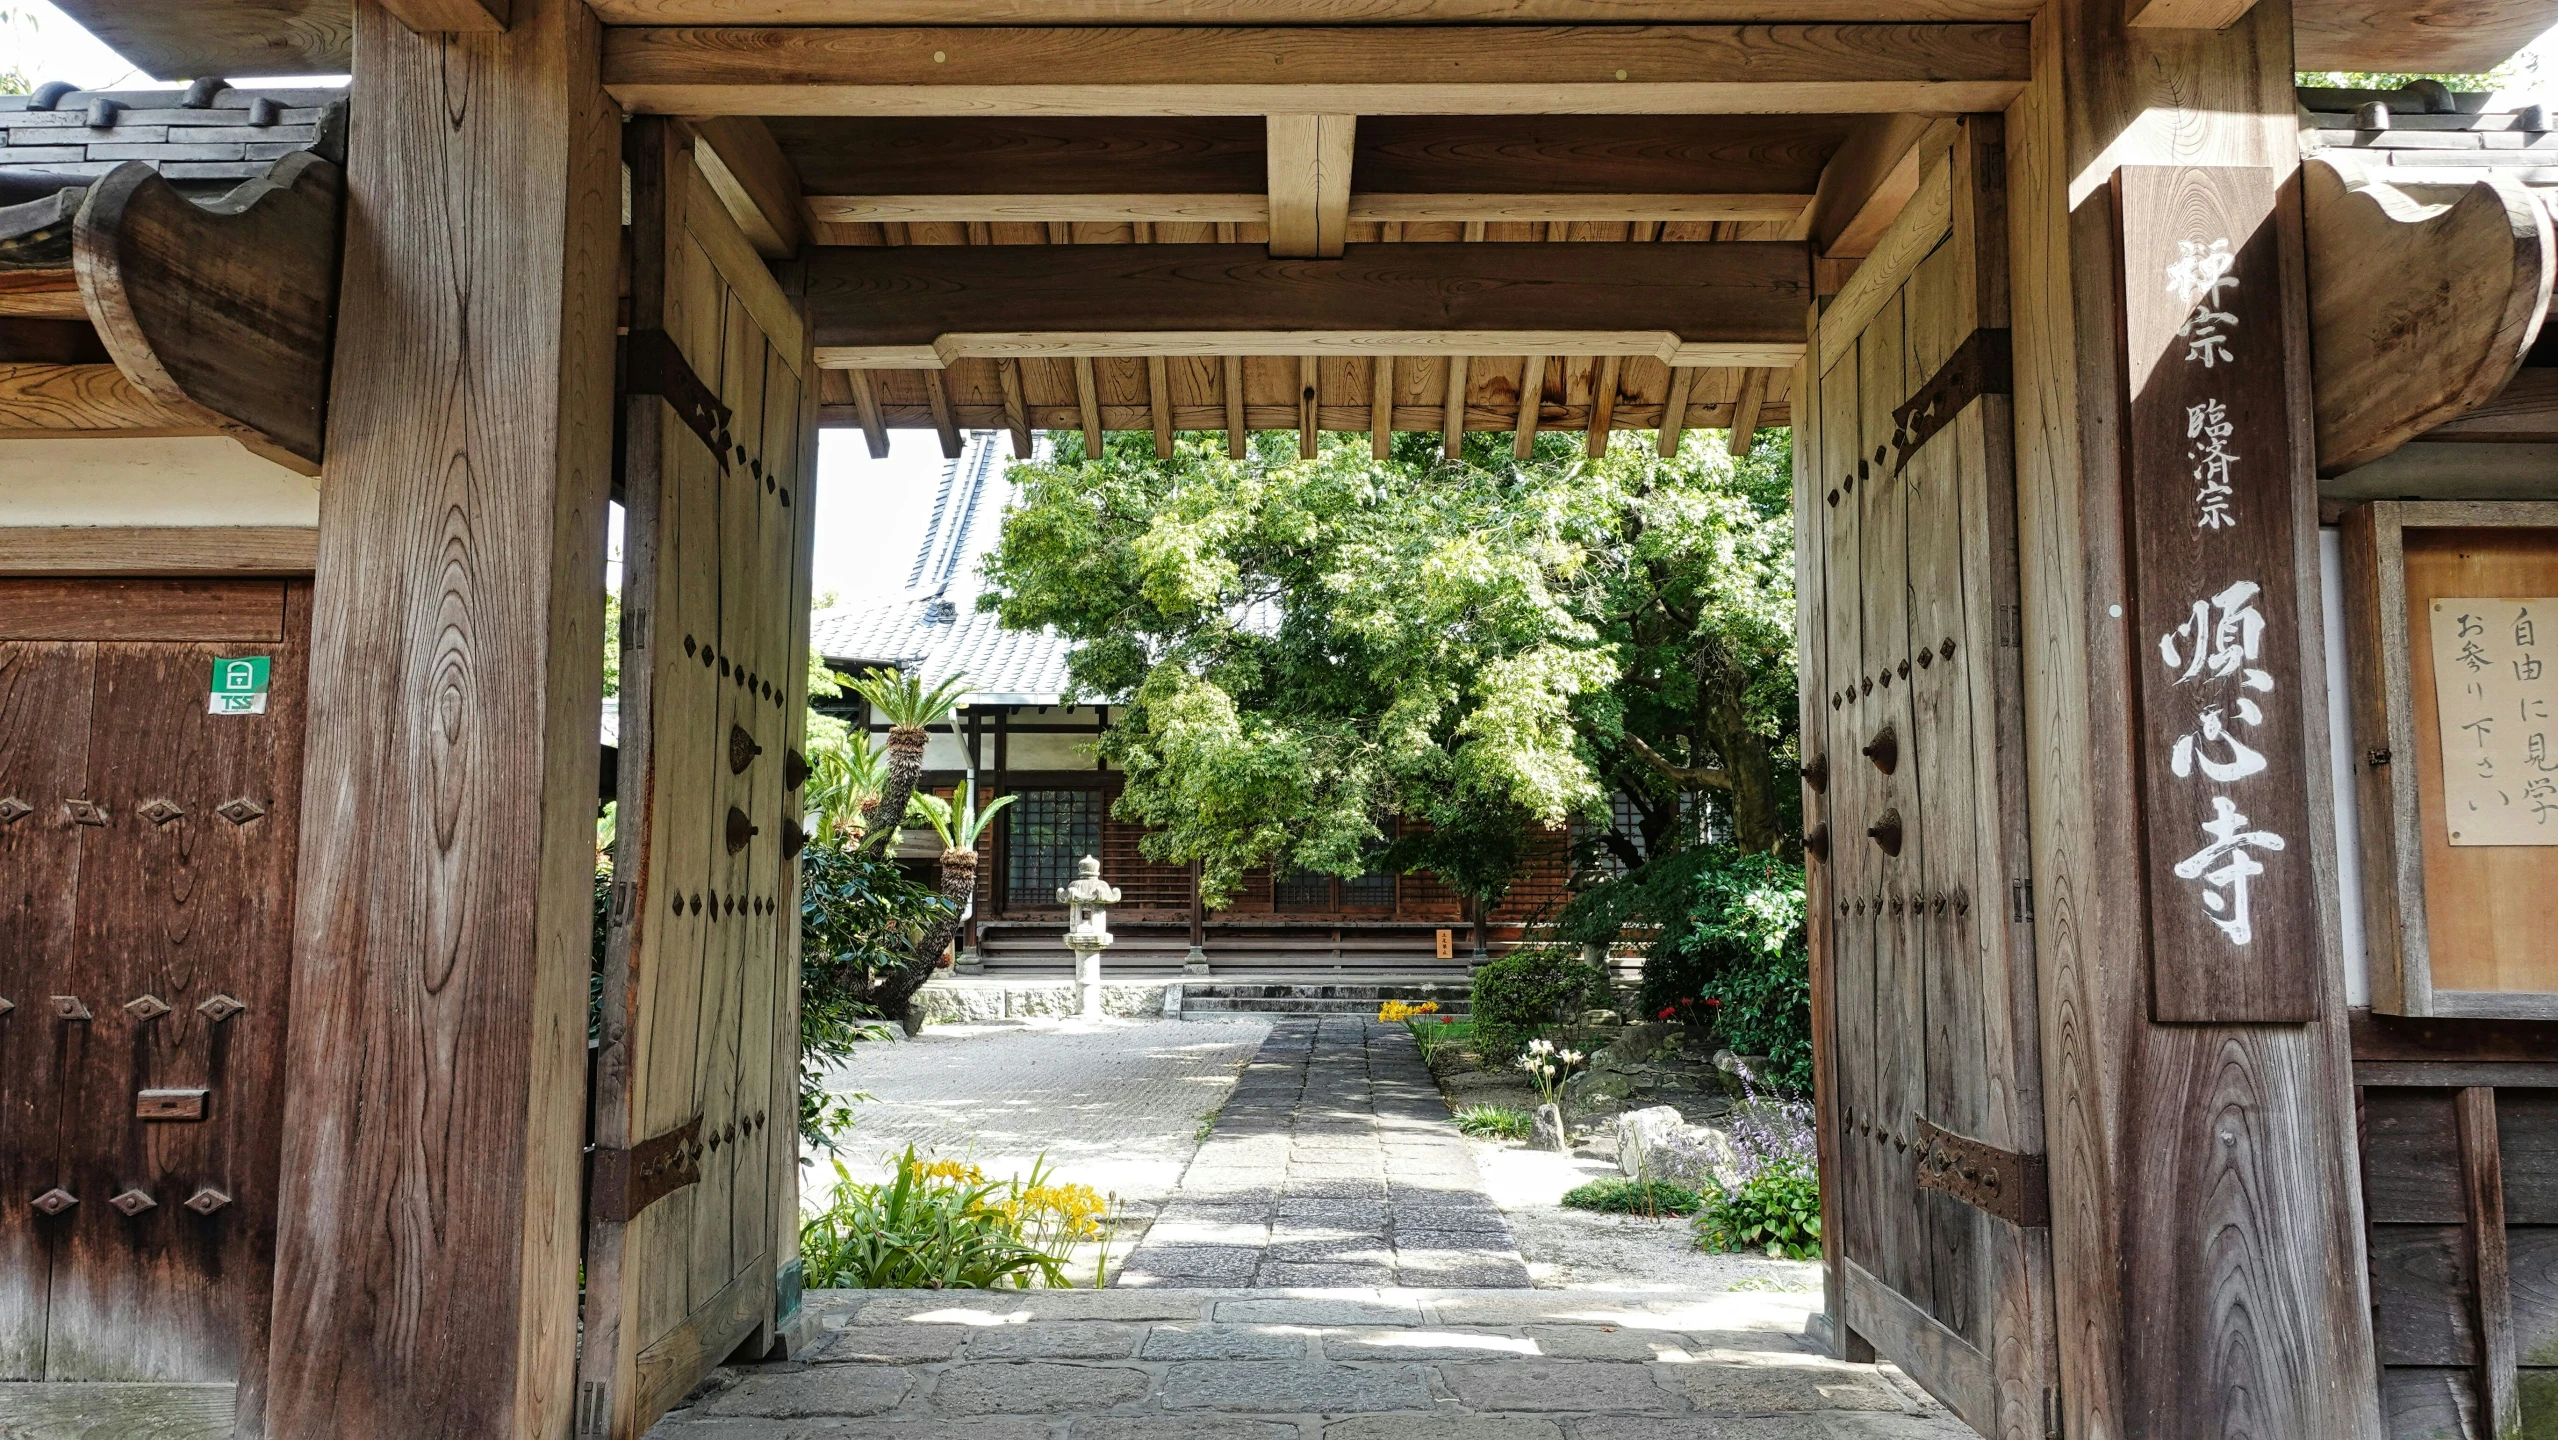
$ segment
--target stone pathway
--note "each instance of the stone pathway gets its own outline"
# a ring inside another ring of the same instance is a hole
[[[1195,1146],[1204,1117],[1217,1111],[1271,1026],[1265,1017],[1238,1017],[1212,1022],[1050,1019],[1019,1027],[929,1026],[915,1040],[865,1044],[828,1076],[828,1089],[873,1097],[855,1106],[856,1127],[838,1143],[847,1169],[858,1182],[886,1179],[893,1156],[909,1144],[947,1159],[969,1159],[995,1176],[1026,1172],[1040,1154],[1061,1177],[1116,1194],[1139,1216],[1172,1192]],[[803,1204],[817,1206],[834,1181],[832,1166],[821,1161],[802,1170]]]
[[[793,1362],[718,1372],[714,1384],[651,1432],[652,1440],[1593,1440],[1960,1440],[1971,1433],[1891,1368],[1845,1364],[1814,1353],[1798,1335],[1811,1303],[1806,1297],[1738,1292],[1674,1295],[1570,1291],[1403,1290],[1137,1290],[997,1292],[811,1292],[821,1338]]]
[[[1359,1287],[1526,1288],[1531,1282],[1504,1219],[1482,1188],[1471,1152],[1454,1126],[1408,1031],[1362,1018],[1286,1018],[1274,1025],[1145,1237],[1121,1265],[1115,1283],[1128,1287]]]

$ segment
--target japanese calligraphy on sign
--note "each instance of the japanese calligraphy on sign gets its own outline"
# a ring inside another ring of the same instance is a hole
[[[2433,667],[2440,726],[2446,823],[2453,846],[2558,845],[2558,597],[2533,598],[2445,598],[2432,601],[2430,613]]]
[[[2308,1020],[2317,1013],[2317,955],[2308,836],[2307,769],[2300,717],[2296,462],[2287,380],[2270,173],[2241,167],[2124,167],[2117,176],[2129,409],[2125,487],[2131,546],[2144,880],[2148,892],[2153,1016],[2162,1021]]]

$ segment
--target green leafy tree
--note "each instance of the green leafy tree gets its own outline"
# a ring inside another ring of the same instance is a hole
[[[1125,707],[1100,748],[1128,776],[1117,814],[1152,828],[1144,845],[1158,861],[1201,861],[1207,901],[1221,904],[1254,865],[1352,876],[1374,865],[1434,871],[1484,904],[1497,899],[1513,878],[1530,835],[1592,809],[1602,797],[1574,726],[1574,703],[1615,678],[1608,650],[1572,605],[1592,546],[1606,542],[1613,513],[1590,489],[1550,466],[1514,467],[1484,444],[1463,464],[1439,460],[1433,436],[1399,437],[1392,459],[1374,460],[1364,442],[1328,441],[1311,460],[1297,457],[1292,437],[1265,437],[1244,460],[1229,459],[1214,437],[1185,437],[1160,461],[1143,435],[1112,436],[1100,457],[1015,466],[1023,497],[988,564],[990,606],[1013,628],[1052,626],[1077,644],[1070,667],[1075,694]],[[1419,823],[1388,845],[1387,823],[1396,815]]]

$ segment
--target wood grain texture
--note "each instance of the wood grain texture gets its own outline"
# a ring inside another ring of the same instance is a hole
[[[1942,242],[1951,229],[1951,200],[1946,151],[1920,152],[1922,175],[1916,190],[1876,244],[1873,251],[1831,303],[1824,317],[1819,365],[1824,370],[1838,363],[1866,323],[1898,292],[1920,262]]]
[[[238,1418],[233,1385],[226,1384],[136,1384],[12,1385],[0,1389],[0,1432],[35,1440],[232,1440]]]
[[[2391,185],[2365,179],[2360,170],[2322,157],[2304,163],[2302,189],[2309,270],[2319,473],[2340,474],[2389,453],[2407,440],[2476,409],[2508,387],[2541,330],[2558,264],[2548,208],[2516,183],[2494,179],[2477,180],[2449,205],[2420,203]]]
[[[1825,258],[1861,258],[1868,254],[1918,190],[1928,137],[1939,121],[1923,114],[1866,117],[1823,170],[1805,231],[1817,254]]]
[[[2126,0],[2125,23],[2133,27],[2219,30],[2235,23],[2253,6],[2256,0]]]
[[[2420,70],[2425,73],[2484,73],[2497,67],[2541,34],[2550,23],[2547,8],[2533,0],[2298,0],[2294,19],[2298,66],[2304,70],[2389,71]]]
[[[89,581],[100,609],[126,622],[98,643],[84,797],[105,811],[106,824],[82,827],[78,919],[60,985],[88,999],[96,1020],[67,1032],[61,1183],[85,1202],[63,1216],[50,1274],[46,1377],[54,1380],[240,1382],[244,1430],[259,1434],[274,1233],[283,1055],[306,688],[310,588],[302,582],[224,582],[244,610],[265,612],[270,631],[251,643],[273,660],[267,712],[254,716],[208,716],[198,692],[216,657],[241,653],[241,644],[148,640],[193,627],[210,587],[195,585],[150,595],[125,581]],[[202,1123],[159,1126],[136,1119],[131,1096],[158,1087],[208,1090]],[[183,1202],[203,1186],[232,1197],[210,1216],[186,1209]],[[194,1008],[221,993],[247,1007],[219,1023]],[[130,1218],[102,1202],[136,1190],[155,1202]],[[262,808],[260,817],[236,824],[216,810],[243,797]],[[170,1008],[148,1019],[122,1007],[146,994]]]
[[[2024,27],[1995,24],[1516,27],[1456,31],[1423,27],[1139,28],[652,27],[611,30],[605,57],[607,89],[633,112],[704,114],[964,115],[990,113],[1187,115],[1600,113],[1641,114],[1994,110],[2013,97],[2026,79]]]
[[[1684,363],[1789,363],[1802,344],[1800,314],[1809,297],[1809,262],[1801,245],[1785,242],[1733,242],[1716,247],[1714,266],[1702,266],[1679,245],[1576,245],[1573,266],[1560,275],[1536,247],[1447,243],[1348,246],[1338,263],[1280,260],[1250,245],[1008,246],[817,251],[809,258],[810,320],[821,366],[939,368],[961,357],[1050,354],[1373,352],[1637,354]],[[1550,346],[1519,342],[1553,336]]]
[[[432,35],[443,32],[503,32],[508,26],[513,0],[383,0],[386,9],[407,28],[420,35]]]
[[[885,25],[1186,24],[1306,25],[1647,23],[1668,24],[1765,21],[1766,0],[1390,0],[1019,0],[662,0],[596,0],[594,8],[611,25],[755,24],[810,25],[869,23]],[[2035,12],[2033,0],[1786,0],[1785,14],[1806,21],[1891,22],[2026,20]]]
[[[286,590],[281,584],[243,584],[214,580],[134,579],[103,581],[28,578],[0,580],[0,638],[30,641],[95,641],[170,642],[193,641],[282,642],[286,637]]]
[[[2558,1226],[2558,1096],[2539,1088],[2500,1090],[2496,1100],[2506,1215],[2509,1226]],[[2558,1364],[2557,1352],[2544,1351],[2535,1343],[2523,1346],[2529,1365]]]
[[[198,411],[175,409],[143,390],[112,364],[0,364],[0,436],[19,438],[75,438],[104,435],[169,436],[219,433],[214,423]]]
[[[2515,372],[2503,388],[2425,433],[2428,441],[2522,442],[2558,440],[2558,369],[2526,368]]]
[[[2255,163],[2286,177],[2296,168],[2288,0],[2263,0],[2228,32],[2134,32],[2121,26],[2117,4],[2060,0],[2035,25],[2036,82],[2008,113],[2024,667],[2035,907],[2064,1429],[2070,1434],[2311,1434],[2370,1438],[2382,1433],[2366,1300],[2340,972],[2331,950],[2322,968],[2324,1019],[2299,1027],[2161,1027],[2147,1017],[2135,824],[2118,797],[2131,792],[2130,668],[2156,655],[2108,610],[2125,600],[2124,481],[2115,407],[2123,391],[2110,238],[2110,170],[2122,163]],[[2305,467],[2291,478],[2298,510],[2287,519],[2304,574],[2316,574],[2313,486]],[[2304,353],[2305,300],[2289,269],[2285,354]],[[2292,377],[2298,455],[2308,455],[2306,373]],[[2311,754],[2326,742],[2322,715],[2307,708],[2295,743]],[[2305,675],[2321,673],[2315,630],[2293,637]],[[2323,907],[2281,922],[2326,931]],[[2287,221],[2286,265],[2299,265],[2296,221]]]
[[[799,305],[785,295],[743,230],[734,225],[704,224],[687,228],[689,237],[751,314],[754,322],[797,365],[804,349],[802,329],[805,323]],[[687,165],[683,171],[688,213],[708,214],[705,204],[726,211],[698,166]]]
[[[806,239],[808,215],[800,176],[763,122],[753,117],[702,117],[691,122],[697,138],[694,159],[734,221],[760,254],[771,260],[794,256]]]
[[[128,0],[71,0],[59,8],[126,61],[161,79],[224,74],[270,76],[347,74],[351,63],[352,11],[346,0],[219,0],[206,4],[135,4]]]
[[[1266,120],[1267,220],[1270,226],[1270,255],[1282,258],[1334,258],[1341,255],[1347,229],[1357,115],[1272,114]]]
[[[2518,1433],[2524,1420],[2518,1386],[2515,1325],[2498,1132],[2498,1109],[2494,1090],[2472,1085],[2454,1093],[2468,1237],[2476,1289],[2476,1318],[2483,1418],[2491,1434]]]
[[[114,575],[147,572],[157,575],[202,575],[309,574],[315,562],[317,537],[313,528],[279,526],[188,527],[44,526],[40,527],[0,527],[0,574]]]
[[[617,116],[594,83],[599,28],[580,0],[518,0],[506,34],[424,40],[360,2],[345,274],[316,586],[309,792],[293,955],[298,1023],[291,1044],[268,1429],[278,1435],[553,1437],[570,1431],[573,1374],[604,541],[608,508],[618,212]]]
[[[129,161],[92,186],[74,225],[75,269],[91,316],[119,368],[141,388],[172,409],[196,414],[261,455],[306,475],[318,474],[337,283],[343,177],[337,166],[306,150],[279,160],[268,174],[205,206],[188,199],[147,163]]]

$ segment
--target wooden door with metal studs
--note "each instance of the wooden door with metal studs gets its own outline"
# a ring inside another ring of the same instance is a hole
[[[2041,1438],[2056,1425],[2058,1390],[2026,830],[1999,120],[1974,116],[1940,130],[1916,198],[1818,320],[1798,389],[1797,518],[1803,554],[1805,767],[1816,946],[1829,1307],[1843,1354],[1892,1360],[1984,1435]]]
[[[0,1380],[221,1383],[263,1374],[271,1283],[310,605],[306,580],[0,579],[0,1068]]]

